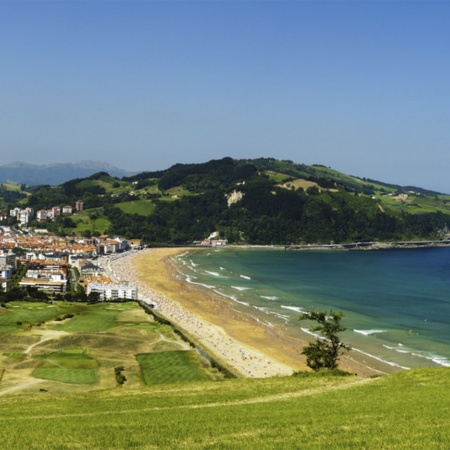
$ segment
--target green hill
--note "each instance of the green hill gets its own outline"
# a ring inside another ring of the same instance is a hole
[[[327,167],[318,165],[311,166],[268,158],[241,160],[224,158],[200,164],[177,164],[163,171],[142,173],[119,180],[102,171],[84,179],[75,179],[58,186],[40,186],[28,199],[28,204],[37,210],[59,204],[72,204],[80,198],[85,202],[85,211],[74,216],[70,220],[61,218],[52,223],[32,225],[45,227],[56,233],[86,235],[108,233],[143,239],[146,244],[188,244],[205,238],[214,230],[231,243],[271,244],[340,243],[366,241],[416,240],[445,238],[446,223],[450,223],[450,196],[415,187],[404,187],[344,174]]]
[[[10,449],[124,449],[131,448],[154,449],[292,449],[296,448],[319,449],[363,448],[370,449],[445,449],[450,447],[450,370],[445,369],[421,369],[396,373],[387,377],[368,379],[349,377],[312,376],[264,379],[237,379],[220,382],[194,382],[134,389],[120,388],[74,395],[54,395],[50,392],[42,392],[34,395],[5,397],[0,400],[2,423],[2,447]]]

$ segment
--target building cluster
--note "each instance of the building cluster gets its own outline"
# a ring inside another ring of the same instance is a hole
[[[36,288],[49,294],[64,294],[68,289],[68,273],[71,267],[76,268],[80,276],[79,281],[88,295],[92,292],[97,293],[99,300],[105,300],[126,299],[133,300],[137,299],[137,288],[123,283],[115,284],[105,276],[103,268],[95,263],[98,256],[118,253],[131,249],[141,249],[141,241],[137,239],[127,240],[117,237],[80,238],[74,237],[43,236],[30,231],[26,232],[15,230],[9,227],[0,227],[0,284],[3,291],[8,291],[11,285],[11,279],[20,264],[27,267],[26,273],[19,282],[20,287]],[[21,257],[17,257],[13,250],[20,253]]]
[[[219,238],[220,234],[218,231],[214,231],[216,232],[212,232],[207,238],[200,242],[196,242],[196,244],[199,244],[205,246],[210,246],[215,247],[220,246],[224,246],[228,244],[228,241],[225,239],[221,239]]]
[[[29,207],[23,209],[18,207],[10,210],[9,216],[17,218],[18,222],[22,225],[28,224],[31,219],[35,217],[37,221],[41,222],[49,220],[52,220],[61,215],[66,216],[72,215],[76,211],[82,211],[84,208],[84,201],[78,200],[75,204],[75,209],[72,205],[58,206],[53,206],[52,208],[39,210],[35,212],[33,208]],[[5,211],[0,214],[0,220],[3,221],[9,217]]]
[[[67,290],[67,277],[68,271],[67,262],[62,260],[56,261],[40,260],[18,259],[18,262],[27,266],[27,270],[25,275],[19,283],[19,287],[30,288],[35,288],[38,290],[43,291],[49,294],[64,294]]]

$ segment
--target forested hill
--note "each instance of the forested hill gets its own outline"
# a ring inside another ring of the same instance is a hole
[[[23,202],[37,210],[82,199],[86,209],[70,218],[60,219],[52,223],[37,224],[58,233],[97,234],[118,234],[131,238],[142,238],[147,244],[187,244],[204,239],[214,230],[231,243],[267,244],[338,243],[359,241],[433,239],[445,236],[446,224],[450,222],[450,196],[414,187],[403,187],[347,175],[321,165],[310,166],[268,158],[245,160],[223,159],[199,164],[177,164],[164,171],[145,172],[118,180],[101,171],[87,178],[72,180],[56,187],[40,186]]]

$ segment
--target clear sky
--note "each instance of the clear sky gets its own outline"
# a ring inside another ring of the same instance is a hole
[[[43,164],[81,160],[102,160],[128,170],[161,170],[175,163],[202,162],[227,156],[238,158],[274,157],[309,164],[323,164],[349,174],[400,184],[410,184],[450,193],[450,1],[242,1],[6,1],[0,1],[0,164],[18,161]]]

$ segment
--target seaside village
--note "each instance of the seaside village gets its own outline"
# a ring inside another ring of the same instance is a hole
[[[142,248],[141,241],[137,239],[126,240],[119,237],[112,238],[105,236],[88,238],[72,236],[62,237],[51,235],[44,229],[31,229],[26,226],[35,214],[32,208],[14,208],[9,215],[17,219],[19,227],[0,226],[0,290],[6,293],[14,286],[25,288],[29,292],[41,291],[52,297],[68,298],[69,291],[75,292],[79,282],[84,289],[86,298],[98,300],[137,300],[138,296],[137,287],[128,285],[126,281],[118,283],[107,277],[102,266],[97,263],[99,257],[129,250]],[[49,210],[36,211],[36,220],[45,221],[60,215],[71,215],[75,211],[83,210],[83,202],[78,201],[73,209],[69,204],[63,207],[54,207]],[[0,218],[2,222],[8,218],[8,214],[2,211]]]
[[[39,228],[33,229],[27,227],[28,222],[35,216],[33,208],[13,208],[8,215],[17,219],[18,226],[14,227],[1,225],[9,217],[6,212],[0,213],[0,287],[2,292],[7,293],[14,286],[26,288],[27,292],[43,292],[49,296],[70,299],[70,292],[75,293],[80,285],[84,290],[85,298],[97,301],[138,300],[138,288],[125,281],[114,281],[108,277],[105,269],[99,261],[104,256],[111,256],[130,250],[139,250],[143,247],[140,239],[125,239],[118,237],[99,236],[90,238],[73,236],[60,237],[49,234],[47,230]],[[36,220],[43,223],[60,215],[70,215],[74,212],[83,210],[83,201],[77,201],[74,208],[69,205],[62,207],[56,206],[48,210],[40,210],[36,212]],[[197,244],[209,246],[220,246],[228,244],[225,240],[219,239],[219,233],[215,232]]]

